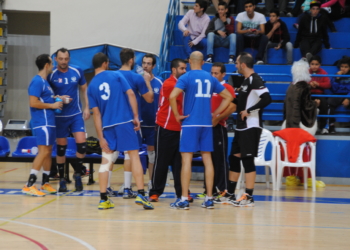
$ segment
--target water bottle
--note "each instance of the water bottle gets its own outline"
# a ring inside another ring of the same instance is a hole
[[[144,71],[142,67],[137,64],[136,65],[136,73],[142,75],[144,74]]]
[[[36,155],[38,152],[38,148],[37,147],[33,147],[30,149],[22,149],[21,151],[22,153],[26,153]]]
[[[61,109],[57,109],[56,108],[55,113],[59,114],[63,111]],[[56,97],[55,102],[62,102],[62,99],[58,97]]]

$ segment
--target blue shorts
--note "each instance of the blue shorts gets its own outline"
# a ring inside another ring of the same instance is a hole
[[[199,151],[212,152],[213,150],[213,136],[212,127],[182,127],[180,138],[180,152],[195,152]]]
[[[111,127],[105,128],[103,131],[104,138],[106,139],[110,149],[114,151],[117,150],[121,152],[125,151],[134,150],[139,150],[139,142],[137,134],[135,130],[134,129],[134,124],[130,122],[122,124]]]
[[[56,129],[55,127],[51,127],[43,126],[44,127],[40,127],[33,129],[35,130],[34,133],[36,137],[37,143],[37,145],[42,145],[49,146],[54,144],[56,139]]]
[[[69,137],[70,133],[80,132],[84,132],[85,134],[85,128],[84,121],[81,113],[77,115],[68,117],[56,117],[56,134],[57,138],[64,138]]]
[[[142,133],[142,137],[143,141],[142,142],[147,145],[150,146],[154,146],[155,138],[155,128],[153,127],[141,127]]]

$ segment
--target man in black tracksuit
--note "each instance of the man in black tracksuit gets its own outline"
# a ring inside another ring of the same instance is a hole
[[[330,49],[329,37],[327,31],[327,17],[319,13],[321,3],[314,1],[310,3],[310,12],[304,14],[300,21],[297,36],[294,44],[294,48],[300,47],[300,52],[301,50],[302,57],[306,57],[308,60],[314,55],[321,51],[322,47],[322,41],[326,49]]]

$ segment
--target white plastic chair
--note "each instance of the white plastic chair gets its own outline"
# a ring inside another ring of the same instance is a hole
[[[304,188],[307,189],[307,168],[310,168],[312,179],[312,190],[316,192],[316,182],[315,169],[316,163],[315,159],[316,151],[316,143],[312,142],[307,142],[300,145],[300,149],[299,154],[297,161],[292,163],[288,161],[288,155],[286,141],[276,135],[275,140],[276,148],[278,153],[277,156],[277,190],[279,190],[282,184],[283,168],[287,166],[288,167],[302,167],[304,172]],[[304,149],[307,144],[309,144],[311,149],[311,159],[307,162],[303,162],[303,153]],[[284,153],[284,160],[281,159],[281,148]]]
[[[276,146],[274,138],[272,134],[269,130],[265,129],[263,129],[261,134],[258,151],[258,155],[254,160],[255,166],[265,166],[266,184],[267,188],[269,188],[270,180],[269,167],[271,170],[272,182],[273,190],[276,190],[277,186],[276,185]],[[244,175],[245,173],[243,165],[241,160],[241,173],[239,179],[237,183],[237,189],[243,188],[244,186],[244,179],[245,181]],[[271,145],[271,160],[267,161],[265,159],[265,153],[267,146],[270,141]]]

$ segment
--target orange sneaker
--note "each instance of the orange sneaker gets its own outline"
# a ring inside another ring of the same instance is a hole
[[[151,196],[150,195],[149,200],[151,202],[158,202],[159,198],[159,195],[155,194]]]
[[[42,186],[41,187],[41,191],[42,191],[49,194],[56,194],[57,192],[57,190],[52,187],[49,183],[47,183]]]
[[[194,200],[193,197],[192,197],[190,192],[188,192],[188,202],[193,203]]]
[[[29,186],[28,188],[26,184],[22,189],[22,193],[25,194],[29,194],[30,191]]]
[[[44,195],[46,194],[42,192],[37,189],[35,185],[32,186],[28,188],[29,190],[26,194],[33,196],[40,197],[46,196]],[[23,193],[23,188],[22,191]]]

